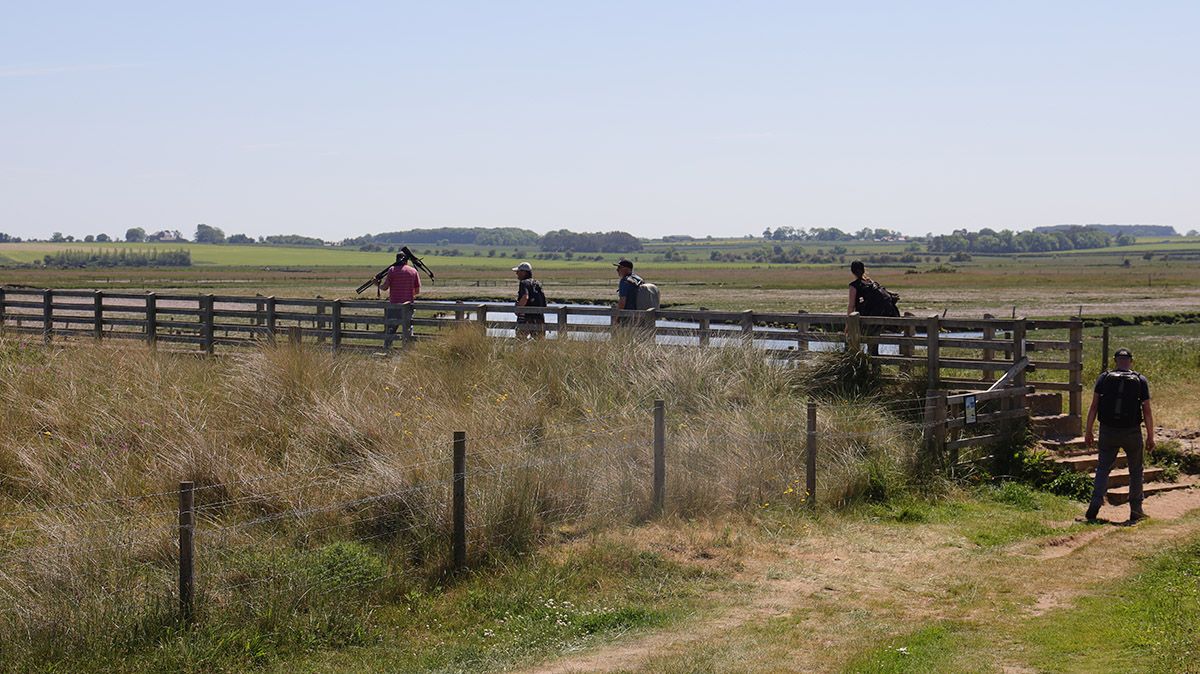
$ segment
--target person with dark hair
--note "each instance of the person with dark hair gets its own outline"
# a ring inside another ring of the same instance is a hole
[[[1085,445],[1090,448],[1096,443],[1093,428],[1097,418],[1100,423],[1098,451],[1099,455],[1091,499],[1085,517],[1088,522],[1096,521],[1108,489],[1109,475],[1114,465],[1118,451],[1125,449],[1130,479],[1129,487],[1130,523],[1147,518],[1143,508],[1143,487],[1144,453],[1155,448],[1154,425],[1147,377],[1131,370],[1133,356],[1128,348],[1118,348],[1113,355],[1114,369],[1102,373],[1096,383],[1085,426]],[[1146,431],[1144,444],[1141,427],[1144,422]]]
[[[420,292],[421,286],[420,278],[416,269],[408,264],[408,257],[403,253],[397,253],[395,264],[390,268],[384,280],[375,279],[374,283],[382,290],[389,291],[389,306],[386,311],[384,349],[390,348],[402,318],[402,304],[412,303]]]
[[[522,262],[516,267],[512,268],[519,281],[518,293],[516,305],[521,306],[543,307],[547,306],[547,301],[543,290],[539,282],[533,278],[532,265],[528,262]],[[545,314],[541,313],[517,313],[516,318],[516,333],[518,337],[541,339],[544,335]]]
[[[861,315],[866,315],[867,294],[872,280],[865,272],[865,264],[860,260],[852,260],[850,269],[855,278],[849,285],[849,302],[847,314],[857,312]]]

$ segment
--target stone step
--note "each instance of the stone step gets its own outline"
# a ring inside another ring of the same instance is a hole
[[[1092,471],[1097,467],[1099,460],[1098,454],[1094,453],[1091,453],[1054,459],[1056,463],[1065,468],[1079,472],[1088,472]],[[1115,457],[1114,468],[1125,468],[1127,465],[1127,456],[1122,452]]]
[[[1060,414],[1062,411],[1062,394],[1058,392],[1048,391],[1040,391],[1032,393],[1026,395],[1026,403],[1031,415],[1035,417],[1042,416],[1051,416]]]
[[[1030,428],[1033,434],[1038,437],[1048,437],[1078,435],[1081,430],[1081,420],[1078,415],[1062,414],[1055,415],[1037,416],[1030,418]]]
[[[1111,470],[1109,477],[1109,494],[1115,488],[1128,486],[1130,482],[1130,472],[1127,468]],[[1163,476],[1164,472],[1163,468],[1154,466],[1146,466],[1143,471],[1143,480],[1145,485],[1160,480]],[[1090,476],[1094,479],[1095,473],[1091,471]]]
[[[1157,482],[1145,484],[1143,488],[1143,496],[1146,497],[1156,494],[1170,491],[1190,488],[1192,485],[1186,482],[1176,483],[1170,483]],[[1110,488],[1107,495],[1110,504],[1117,505],[1127,503],[1129,499],[1129,486],[1121,486],[1123,487]]]

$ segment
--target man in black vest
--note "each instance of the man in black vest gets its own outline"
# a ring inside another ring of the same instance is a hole
[[[1099,457],[1091,500],[1085,516],[1088,521],[1095,521],[1107,492],[1109,477],[1119,449],[1125,449],[1130,477],[1129,491],[1130,521],[1136,522],[1147,517],[1142,508],[1144,451],[1152,451],[1155,445],[1153,420],[1148,383],[1145,377],[1131,370],[1133,356],[1128,348],[1119,348],[1114,353],[1114,369],[1101,374],[1096,384],[1086,423],[1085,444],[1090,448],[1094,445],[1093,426],[1098,417],[1100,422],[1098,453]],[[1143,421],[1146,427],[1146,439],[1143,447],[1141,427]]]

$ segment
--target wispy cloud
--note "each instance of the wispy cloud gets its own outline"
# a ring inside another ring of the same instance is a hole
[[[5,67],[0,65],[0,78],[29,77],[69,73],[99,71],[130,68],[135,66],[124,64],[99,64],[95,65],[57,66],[44,66],[40,67],[30,66],[25,67],[13,66]]]

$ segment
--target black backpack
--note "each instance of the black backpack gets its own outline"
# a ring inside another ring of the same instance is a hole
[[[857,282],[856,288],[857,292],[857,310],[860,315],[865,316],[899,317],[900,313],[897,307],[897,303],[900,298],[899,294],[889,291],[874,280],[868,279]]]
[[[537,307],[547,307],[547,300],[539,280],[531,279],[529,299],[526,305]]]
[[[1102,375],[1097,388],[1099,392],[1098,417],[1101,423],[1112,427],[1129,428],[1137,426],[1143,421],[1142,410],[1142,378],[1137,372],[1125,370],[1111,370]]]

